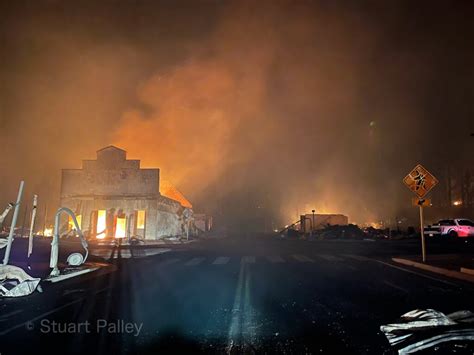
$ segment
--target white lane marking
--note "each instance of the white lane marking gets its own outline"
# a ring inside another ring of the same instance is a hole
[[[123,258],[130,258],[132,255],[130,250],[120,250],[120,257]],[[114,258],[118,258],[118,253],[115,253]]]
[[[217,258],[216,258],[212,264],[215,265],[220,265],[227,264],[229,262],[230,258],[231,257],[219,257]]]
[[[229,328],[226,353],[233,353],[234,347],[238,347],[241,348],[247,345],[251,346],[256,340],[256,333],[257,325],[255,321],[255,310],[251,304],[250,295],[250,289],[251,279],[249,263],[242,262],[240,266],[239,276],[232,311],[232,317]],[[254,259],[256,257],[249,257]]]
[[[317,254],[317,256],[327,261],[343,261],[344,259],[331,255],[323,254]]]
[[[277,255],[269,255],[265,257],[272,263],[285,263],[286,261],[284,259]]]
[[[343,254],[344,257],[346,257],[360,261],[367,261],[371,260],[370,258],[363,256],[359,255],[347,254]]]
[[[390,282],[385,280],[384,282],[383,280],[383,283],[393,288],[403,292],[405,293],[409,293],[409,291],[404,288],[394,284]]]
[[[250,263],[255,263],[256,261],[256,257],[254,256],[244,256],[243,258],[242,256],[241,263],[252,264]]]
[[[43,319],[47,316],[48,316],[57,312],[74,304],[81,302],[85,300],[91,296],[86,296],[75,300],[53,309],[38,316],[16,325],[9,328],[0,332],[0,336],[6,335],[7,334],[19,328],[24,328],[31,323],[33,323],[38,320]],[[109,287],[106,287],[101,289],[94,293],[94,295],[96,295],[100,293],[109,289]]]
[[[196,266],[202,263],[205,259],[204,257],[197,257],[190,260],[183,265],[188,266]]]
[[[171,251],[171,249],[159,248],[155,248],[153,249],[146,249],[145,252],[146,256],[151,256],[165,253]]]
[[[292,255],[292,257],[300,262],[307,263],[305,262],[309,262],[313,263],[314,261],[314,260],[304,255],[296,254]]]
[[[164,266],[173,264],[181,260],[182,259],[176,258],[170,258],[172,259],[168,259],[159,264],[160,266]]]
[[[456,284],[448,281],[443,280],[430,276],[414,271],[397,266],[378,260],[373,260],[379,263],[396,269],[409,273],[422,277],[436,281],[447,284],[454,287],[458,288],[460,287]]]

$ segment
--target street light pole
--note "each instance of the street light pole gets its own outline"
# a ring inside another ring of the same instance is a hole
[[[312,227],[311,236],[313,233],[313,231],[315,227],[315,211],[313,208],[312,213]]]

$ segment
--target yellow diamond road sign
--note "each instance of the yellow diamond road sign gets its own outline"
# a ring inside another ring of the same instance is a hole
[[[434,186],[438,184],[438,180],[427,170],[423,166],[419,164],[402,180],[407,186],[411,190],[420,198],[423,198]]]

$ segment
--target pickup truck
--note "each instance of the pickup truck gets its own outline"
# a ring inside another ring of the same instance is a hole
[[[424,234],[430,237],[434,237],[445,236],[454,238],[459,237],[474,237],[474,222],[468,219],[462,218],[456,219],[445,219],[438,221],[438,223],[428,226],[424,228]]]

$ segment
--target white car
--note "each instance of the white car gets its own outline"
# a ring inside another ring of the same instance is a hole
[[[440,236],[459,237],[474,237],[474,222],[468,219],[462,218],[456,219],[445,219],[441,220],[437,223],[430,226],[424,228],[424,234],[430,237]]]

